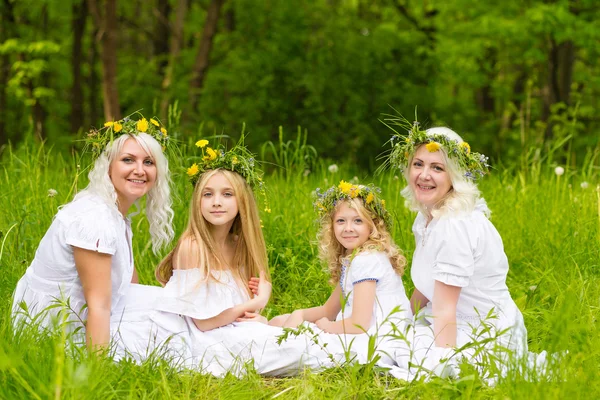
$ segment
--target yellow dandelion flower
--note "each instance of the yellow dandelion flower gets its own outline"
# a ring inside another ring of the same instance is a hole
[[[271,213],[271,209],[267,207],[265,207],[264,211],[268,213]]]
[[[142,119],[138,121],[136,125],[136,129],[140,132],[146,132],[148,128],[148,121],[144,118],[142,118]]]
[[[238,163],[238,159],[237,156],[234,156],[232,159],[232,166],[237,164]]]
[[[212,161],[216,159],[217,157],[217,153],[212,149],[213,148],[207,147],[206,151],[207,155],[202,158],[205,160]]]
[[[200,148],[203,148],[209,143],[208,140],[200,140],[196,142],[195,145]]]
[[[342,180],[339,185],[338,188],[345,194],[350,194],[350,190],[352,189],[353,185],[350,183]]]
[[[104,125],[104,127],[112,127],[114,123],[115,122],[110,121],[109,122],[105,122]]]
[[[385,207],[385,200],[381,200],[381,205]]]
[[[166,138],[167,134],[167,130],[163,127],[161,127],[160,130],[164,137],[165,136]]]
[[[199,168],[197,164],[195,162],[192,166],[187,169],[187,173],[190,177],[194,176],[199,172]]]
[[[369,204],[373,202],[374,198],[374,197],[373,193],[369,193],[365,200],[367,205],[368,204]]]
[[[122,126],[119,122],[115,122],[113,126],[114,132],[118,132],[117,133],[121,131],[123,127]]]
[[[465,154],[469,154],[471,149],[470,150],[470,145],[466,142],[462,142],[460,145],[460,147],[467,153]]]
[[[440,148],[440,144],[436,142],[431,142],[426,144],[426,147],[429,152],[437,152]]]
[[[158,127],[161,125],[156,120],[151,118],[150,121],[152,124]]]
[[[361,192],[361,189],[357,186],[353,185],[350,190],[350,194],[349,192],[351,198],[355,198],[359,196]]]

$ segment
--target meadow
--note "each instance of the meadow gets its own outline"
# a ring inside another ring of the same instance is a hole
[[[263,378],[251,371],[243,378],[228,376],[222,379],[187,371],[176,371],[157,358],[140,365],[93,356],[64,346],[60,333],[52,337],[42,336],[34,330],[13,334],[9,316],[13,289],[34,256],[35,250],[60,205],[69,201],[87,182],[86,161],[78,158],[78,154],[27,141],[17,148],[7,146],[0,150],[0,372],[0,398],[7,399],[107,399],[265,398],[531,398],[600,398],[600,334],[597,321],[600,314],[600,190],[595,158],[591,152],[580,169],[567,168],[561,176],[555,172],[556,162],[552,156],[526,158],[516,167],[496,167],[479,184],[492,212],[492,221],[502,236],[511,267],[507,282],[512,296],[523,313],[528,331],[530,351],[569,352],[553,370],[554,379],[530,382],[518,374],[510,374],[491,386],[485,385],[477,371],[465,368],[460,378],[410,382],[394,379],[377,367],[350,365],[317,373],[306,372],[294,378]],[[411,230],[414,214],[405,208],[399,193],[405,183],[398,170],[367,176],[352,165],[339,164],[339,168],[333,168],[310,147],[303,145],[300,135],[296,141],[266,144],[259,157],[267,161],[268,205],[261,206],[261,217],[268,248],[273,294],[266,312],[268,316],[322,303],[330,293],[327,274],[317,258],[315,215],[310,194],[318,187],[327,188],[343,179],[378,184],[394,217],[393,235],[409,261],[415,244]],[[141,283],[156,285],[153,270],[162,256],[152,254],[145,218],[133,216],[134,252]],[[177,157],[172,162],[176,232],[181,232],[186,224],[191,187],[185,176],[186,157]],[[408,294],[413,290],[408,269],[404,281]]]

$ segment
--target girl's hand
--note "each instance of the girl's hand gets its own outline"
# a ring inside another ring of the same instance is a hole
[[[317,327],[326,332],[328,332],[328,328],[332,322],[327,317],[323,317],[316,321],[315,323],[317,326]]]
[[[237,322],[259,322],[264,324],[268,324],[268,322],[267,318],[257,313],[249,312],[245,312],[244,316],[236,319]]]
[[[255,298],[258,302],[258,306],[257,308],[261,309],[265,307],[269,300],[272,290],[272,286],[270,282],[266,280],[265,274],[262,270],[259,275],[258,292]]]
[[[249,282],[248,285],[249,288],[255,296],[258,294],[259,282],[259,278],[255,277],[251,277]]]

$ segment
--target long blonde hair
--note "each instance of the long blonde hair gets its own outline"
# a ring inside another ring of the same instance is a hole
[[[318,235],[319,243],[319,255],[322,261],[327,264],[330,275],[330,283],[334,286],[338,284],[340,279],[342,262],[346,255],[346,250],[339,242],[335,236],[333,227],[334,217],[340,206],[344,203],[355,209],[362,219],[369,225],[371,232],[366,242],[360,246],[359,251],[382,251],[387,255],[394,270],[399,276],[403,275],[406,264],[406,259],[393,240],[385,224],[385,221],[377,216],[374,212],[369,211],[364,205],[363,200],[359,198],[348,200],[340,201],[330,213],[321,219],[321,228]]]
[[[234,268],[230,271],[242,282],[248,282],[251,277],[258,276],[259,271],[264,271],[268,278],[268,272],[266,246],[261,228],[257,204],[252,189],[241,175],[235,172],[224,169],[213,169],[203,173],[196,184],[192,196],[188,226],[182,234],[177,245],[161,262],[157,268],[156,275],[159,282],[165,284],[172,276],[174,265],[180,268],[178,260],[182,258],[178,251],[181,243],[186,240],[192,244],[198,257],[197,265],[206,279],[214,279],[211,270],[215,270],[214,265],[224,266],[226,263],[217,248],[211,233],[209,223],[204,218],[201,211],[202,192],[210,178],[219,173],[223,174],[230,182],[234,191],[238,206],[238,213],[233,222],[230,232],[236,239],[236,246],[233,261]]]

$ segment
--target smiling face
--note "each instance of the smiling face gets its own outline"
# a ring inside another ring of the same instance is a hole
[[[338,206],[333,218],[333,227],[335,236],[337,240],[347,251],[348,254],[353,250],[363,245],[369,238],[372,229],[369,223],[359,214],[355,208],[350,206],[349,202],[345,201],[340,205]]]
[[[430,152],[423,144],[417,149],[411,163],[409,170],[409,184],[415,195],[416,200],[425,207],[430,209],[440,205],[441,201],[452,188],[452,184],[443,153],[439,150],[435,152]]]
[[[120,211],[124,216],[134,202],[146,194],[155,185],[157,176],[157,169],[153,159],[140,145],[135,139],[129,138],[125,142],[117,157],[110,163],[109,175],[116,192]]]
[[[222,226],[227,224],[231,225],[238,214],[238,205],[235,192],[231,183],[223,174],[219,172],[212,176],[207,182],[201,192],[201,211],[203,216],[206,221],[215,226]]]

